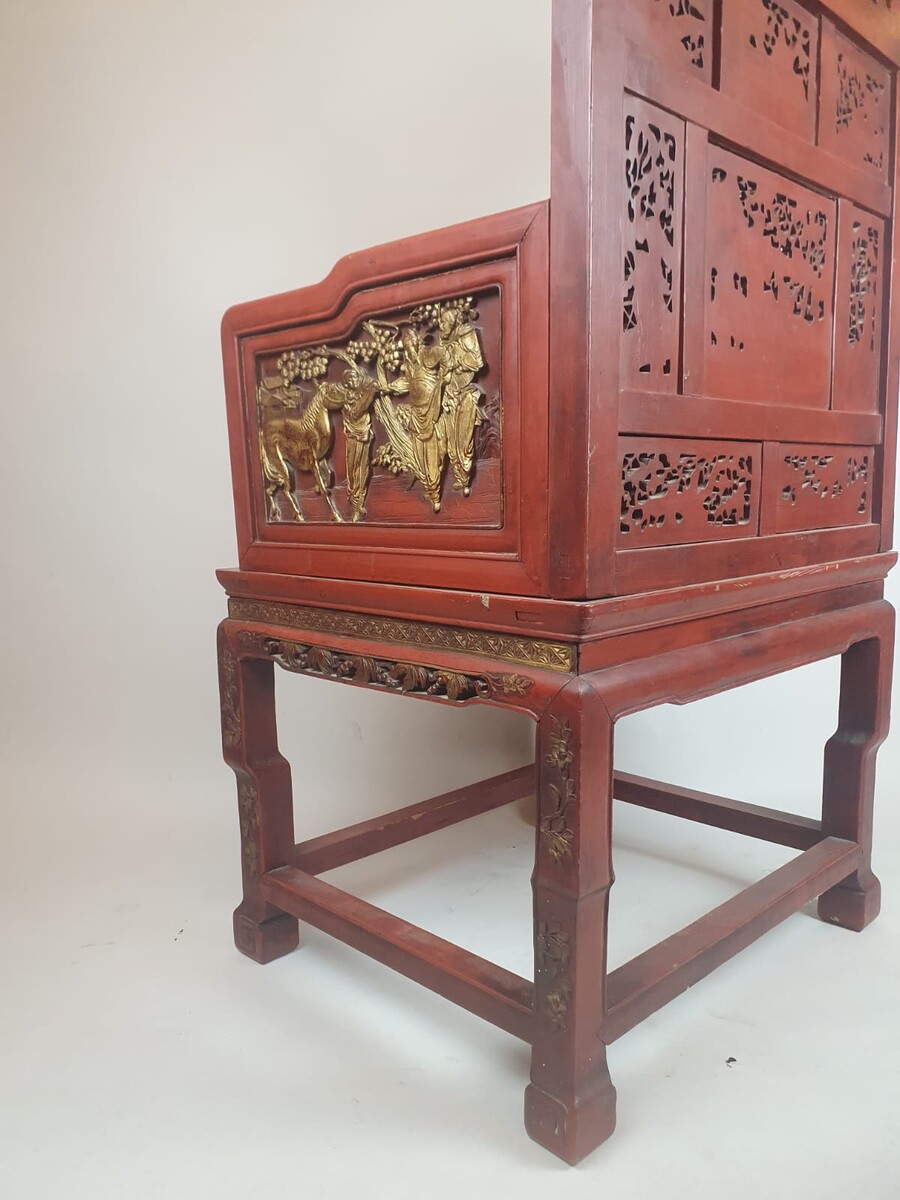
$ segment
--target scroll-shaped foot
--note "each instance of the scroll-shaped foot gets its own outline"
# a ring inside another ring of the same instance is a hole
[[[248,957],[261,964],[265,964],[287,955],[299,945],[299,923],[297,919],[287,914],[277,914],[260,922],[255,921],[244,913],[240,907],[234,912],[234,939],[237,949]]]
[[[605,1085],[591,1096],[565,1103],[531,1083],[525,1091],[525,1121],[526,1131],[532,1139],[571,1165],[575,1165],[611,1136],[616,1126],[616,1090],[608,1080]]]

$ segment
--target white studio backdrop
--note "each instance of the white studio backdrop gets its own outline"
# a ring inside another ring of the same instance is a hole
[[[7,963],[25,974],[40,954],[54,955],[56,911],[98,897],[90,919],[103,924],[102,878],[130,878],[133,903],[142,889],[168,918],[190,921],[195,869],[216,892],[223,943],[238,890],[237,820],[232,778],[220,761],[214,634],[226,606],[213,571],[236,563],[218,328],[228,305],[319,281],[344,253],[542,199],[548,194],[550,0],[456,0],[452,7],[409,0],[0,0],[0,278],[3,287],[0,518],[4,556],[0,741],[3,762]],[[527,720],[482,708],[455,711],[279,675],[281,746],[294,763],[299,832],[309,836],[520,764],[530,756],[532,731]],[[623,722],[619,748],[622,767],[780,807],[815,811],[823,746],[836,720],[836,664],[827,663],[684,709],[665,709]],[[880,756],[880,834],[900,831],[892,805],[900,776],[899,737]],[[900,919],[897,878],[886,888],[887,918]]]

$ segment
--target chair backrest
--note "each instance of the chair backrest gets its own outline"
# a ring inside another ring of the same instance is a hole
[[[889,320],[895,167],[896,64],[900,58],[900,3],[884,0],[555,0],[551,228],[551,538],[562,592],[592,596],[630,592],[874,553],[890,545],[898,381],[898,322]],[[610,451],[618,438],[617,471],[611,480]]]
[[[222,325],[241,569],[275,575],[575,599],[623,595],[855,561],[891,546],[900,350],[900,313],[892,317],[899,0],[553,0],[551,198],[546,202],[351,255],[321,284],[232,309]]]

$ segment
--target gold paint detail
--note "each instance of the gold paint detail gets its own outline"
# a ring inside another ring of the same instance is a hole
[[[553,982],[555,986],[544,995],[544,1009],[554,1031],[567,1032],[568,1005],[572,990],[572,985],[567,973],[570,956],[570,934],[556,921],[539,921],[536,939],[536,963],[539,974],[545,979]]]
[[[422,622],[326,609],[233,598],[229,600],[229,616],[233,619],[247,622],[268,624],[337,635],[411,644],[432,649],[471,653],[520,665],[570,673],[575,669],[575,649],[564,643]]]
[[[568,1032],[568,1006],[572,991],[571,982],[567,979],[562,979],[556,987],[545,996],[545,1008],[553,1030],[559,1032]]]
[[[545,763],[555,771],[556,781],[548,785],[548,792],[552,800],[552,809],[541,818],[540,831],[545,846],[552,859],[557,862],[571,856],[574,834],[569,824],[569,809],[576,799],[575,783],[571,776],[571,769],[575,759],[571,746],[572,731],[569,722],[552,719],[555,730],[550,739],[549,751],[545,757]]]
[[[237,682],[237,664],[233,652],[226,646],[222,651],[221,666],[221,714],[223,742],[226,747],[233,748],[240,744],[242,734]]]
[[[424,665],[350,654],[327,648],[262,637],[260,641],[262,651],[286,670],[376,687],[407,694],[415,694],[462,704],[474,699],[489,699],[495,694],[495,688],[488,676],[467,674]]]
[[[277,498],[279,491],[287,500],[294,522],[306,521],[295,495],[298,473],[311,473],[315,490],[324,497],[334,522],[344,523],[333,497],[333,414],[340,413],[346,446],[345,465],[349,518],[354,524],[363,520],[373,465],[410,477],[410,487],[418,483],[435,514],[441,511],[444,478],[449,465],[454,489],[470,496],[475,458],[475,429],[485,421],[484,393],[474,380],[486,367],[473,296],[426,303],[391,322],[370,319],[363,322],[364,339],[287,351],[276,360],[278,374],[263,378],[258,387],[259,449],[266,500],[266,522],[277,523],[283,519]],[[383,438],[377,447],[373,413]],[[336,366],[340,377],[327,376]]]
[[[494,691],[498,691],[510,696],[524,696],[533,688],[533,681],[527,677],[515,674],[507,674],[489,674],[485,676]]]
[[[249,876],[256,876],[259,864],[259,849],[257,803],[258,796],[255,785],[248,781],[240,781],[238,785],[238,799],[243,863]]]

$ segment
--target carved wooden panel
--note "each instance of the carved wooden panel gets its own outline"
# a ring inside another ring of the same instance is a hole
[[[878,408],[884,305],[884,277],[887,269],[884,221],[842,199],[839,203],[838,261],[835,315],[834,366],[832,405],[835,410],[873,412]]]
[[[764,491],[760,533],[767,534],[865,524],[871,520],[874,452],[872,447],[844,446],[816,446],[779,443],[766,443],[764,457]]]
[[[642,100],[627,95],[625,103],[626,195],[624,226],[623,336],[621,342],[621,385],[658,391],[678,391],[681,308],[681,279],[683,199],[684,123]]]
[[[500,329],[500,294],[494,288],[477,296],[440,298],[404,311],[367,314],[347,338],[310,346],[286,341],[257,358],[256,424],[259,447],[258,501],[265,523],[384,523],[498,526],[502,524]]]
[[[630,0],[620,6],[626,32],[648,55],[661,58],[708,83],[712,77],[712,69],[714,34],[713,18],[714,0]]]
[[[815,140],[816,122],[818,44],[818,19],[794,0],[729,0],[723,11],[721,62],[721,86],[723,90],[756,112],[811,140]]]
[[[889,129],[891,116],[891,80],[888,70],[839,32],[827,20],[822,23],[819,145],[840,156],[853,165],[869,171],[887,182],[890,163]]]
[[[827,409],[830,397],[836,222],[836,202],[722,148],[710,146],[707,161],[704,390],[708,394],[763,403],[789,403]]]
[[[625,549],[754,536],[758,530],[761,445],[753,443],[651,438],[634,436],[618,439],[622,471],[622,487],[619,547]]]

